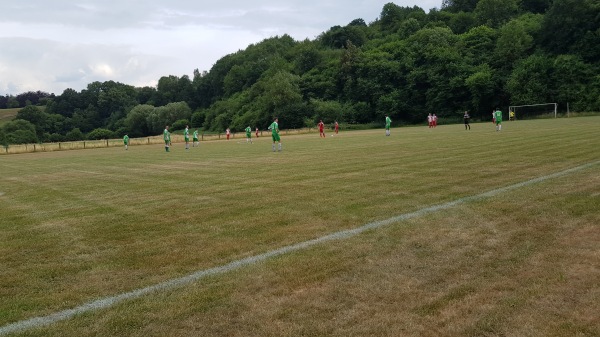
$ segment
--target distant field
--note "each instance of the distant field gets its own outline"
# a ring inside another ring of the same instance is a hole
[[[14,108],[12,109],[0,109],[0,125],[12,120],[16,117],[17,113],[22,108]]]
[[[180,142],[168,154],[160,144],[123,147],[0,156],[0,336],[9,324],[57,312],[132,291],[331,234],[337,238],[198,279],[92,310],[49,324],[33,323],[33,328],[17,329],[16,336],[600,336],[600,207],[600,117],[570,118],[505,122],[502,132],[495,132],[491,123],[474,124],[469,132],[460,125],[395,128],[387,138],[382,130],[354,131],[321,140],[316,133],[282,137],[284,152],[272,153],[269,137],[260,137],[251,145],[242,140],[206,142],[186,152]],[[353,236],[334,233],[375,223],[374,228]],[[377,223],[397,216],[390,224]]]

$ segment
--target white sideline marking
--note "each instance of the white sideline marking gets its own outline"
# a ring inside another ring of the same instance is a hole
[[[237,260],[221,266],[197,271],[186,276],[169,280],[150,286],[89,302],[71,309],[61,311],[45,316],[40,316],[16,322],[0,327],[0,335],[46,326],[72,317],[79,314],[110,307],[126,300],[138,298],[148,294],[162,290],[168,290],[190,284],[209,276],[221,274],[264,261],[270,258],[311,247],[323,243],[335,240],[346,239],[367,231],[426,214],[446,209],[471,201],[492,197],[505,192],[547,180],[567,175],[600,164],[600,160],[552,174],[536,178],[519,183],[499,188],[483,193],[428,207],[409,213],[402,214],[388,219],[372,222],[356,228],[337,232],[314,239],[287,246],[257,255]]]

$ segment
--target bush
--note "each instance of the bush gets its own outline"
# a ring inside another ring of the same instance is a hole
[[[83,134],[79,128],[74,128],[65,135],[65,140],[70,141],[79,141],[84,139],[84,135]]]
[[[114,132],[110,130],[101,128],[97,128],[87,134],[87,139],[91,140],[110,139],[115,138],[116,136]]]
[[[173,123],[172,127],[171,125],[171,130],[173,131],[185,129],[186,125],[190,125],[189,121],[186,119],[180,119]]]
[[[24,130],[20,129],[8,134],[6,138],[7,138],[9,144],[22,144],[37,143],[38,141],[37,135],[33,131],[29,130]]]
[[[38,138],[36,132],[35,126],[28,121],[20,119],[16,119],[7,123],[2,127],[4,135],[4,140],[5,144],[17,144],[38,143]]]
[[[200,128],[202,127],[205,120],[205,113],[202,111],[198,111],[194,113],[191,118],[191,123],[190,127],[195,128]]]
[[[51,134],[45,134],[45,140],[48,142],[61,142],[65,141],[65,136],[62,135],[58,133],[53,133]]]
[[[2,128],[0,128],[0,146],[5,146],[9,143],[7,143],[6,135]]]

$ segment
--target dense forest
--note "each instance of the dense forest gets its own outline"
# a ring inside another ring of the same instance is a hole
[[[126,133],[133,137],[159,134],[167,123],[177,129],[189,124],[207,131],[241,130],[248,126],[264,128],[278,115],[282,129],[312,126],[320,119],[329,124],[335,120],[347,124],[380,123],[388,113],[396,125],[422,123],[429,112],[436,113],[442,121],[456,120],[468,109],[474,118],[486,118],[493,108],[517,104],[556,102],[577,111],[600,111],[600,0],[443,0],[440,8],[426,12],[418,7],[402,7],[390,2],[384,6],[379,17],[370,24],[359,18],[343,26],[334,26],[313,40],[296,41],[288,35],[269,38],[218,60],[209,71],[194,71],[193,77],[171,75],[160,78],[156,87],[136,87],[112,81],[91,83],[82,91],[67,89],[57,96],[41,92],[0,97],[0,107],[23,107],[14,120],[0,128],[0,141],[7,143],[93,139],[121,136]]]

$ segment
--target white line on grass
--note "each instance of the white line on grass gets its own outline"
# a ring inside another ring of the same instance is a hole
[[[353,237],[363,232],[438,211],[451,208],[457,205],[476,200],[492,197],[505,192],[566,175],[589,168],[600,163],[600,161],[596,161],[552,174],[525,181],[472,196],[462,198],[445,203],[424,208],[410,213],[406,213],[383,220],[372,222],[356,228],[337,232],[314,239],[287,246],[257,255],[237,260],[221,266],[197,271],[186,276],[169,280],[150,286],[89,302],[74,308],[61,311],[45,316],[36,317],[16,322],[0,327],[0,335],[46,326],[72,317],[76,315],[110,307],[126,300],[139,298],[145,295],[163,290],[169,290],[187,285],[209,276],[221,274],[264,261],[270,258],[311,247],[321,243]]]

